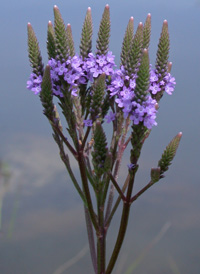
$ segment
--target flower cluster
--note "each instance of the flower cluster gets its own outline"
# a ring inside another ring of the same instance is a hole
[[[115,97],[115,102],[120,109],[122,109],[125,118],[129,117],[133,122],[136,125],[141,122],[149,129],[151,129],[153,125],[157,125],[155,120],[157,111],[155,107],[157,101],[151,97],[164,89],[167,93],[171,95],[174,89],[175,84],[175,79],[169,72],[160,82],[159,76],[156,72],[156,70],[150,69],[149,89],[146,96],[142,99],[137,99],[135,93],[137,74],[133,74],[131,77],[127,75],[123,66],[119,69],[114,69],[116,66],[114,60],[114,56],[111,51],[104,55],[99,55],[95,56],[93,53],[89,53],[88,57],[83,60],[80,56],[76,55],[63,62],[51,58],[48,63],[51,69],[51,75],[53,94],[56,96],[63,97],[63,81],[69,85],[69,90],[73,96],[78,96],[79,85],[83,84],[87,85],[88,82],[94,82],[94,79],[99,77],[103,73],[108,76],[110,76],[110,80],[107,83],[107,89],[110,94],[110,97]],[[27,83],[27,88],[33,91],[37,95],[41,90],[42,76],[32,73]],[[117,114],[111,112],[104,117],[108,123],[114,120]],[[92,126],[91,120],[84,120],[85,126]]]

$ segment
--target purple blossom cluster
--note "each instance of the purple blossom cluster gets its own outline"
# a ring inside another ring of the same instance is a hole
[[[155,107],[157,101],[152,98],[149,92],[142,101],[137,99],[135,93],[136,81],[137,75],[133,75],[130,77],[126,75],[123,65],[120,70],[116,70],[112,78],[111,83],[108,88],[109,88],[111,97],[116,96],[115,101],[120,109],[121,108],[124,114],[124,118],[130,117],[130,121],[131,119],[135,125],[139,124],[141,122],[149,129],[151,129],[153,125],[157,125],[156,120],[155,122],[157,109]]]
[[[67,83],[69,91],[74,96],[78,96],[79,86],[81,84],[87,84],[89,82],[93,82],[95,78],[96,78],[103,73],[110,77],[111,80],[107,81],[107,89],[111,97],[115,96],[115,101],[119,108],[122,109],[125,118],[129,117],[133,122],[136,125],[141,122],[149,129],[151,129],[153,125],[157,125],[156,120],[156,100],[152,99],[152,96],[163,90],[171,95],[176,84],[174,76],[173,78],[169,72],[160,82],[160,75],[158,75],[154,69],[150,69],[150,82],[149,89],[146,96],[142,100],[137,98],[135,91],[137,75],[135,74],[130,77],[126,73],[123,66],[119,69],[113,69],[116,67],[113,52],[109,52],[105,55],[94,55],[93,53],[89,53],[88,57],[83,60],[80,56],[76,55],[63,62],[55,59],[51,59],[47,62],[50,66],[53,94],[56,96],[63,97],[64,88],[62,83]],[[27,82],[27,88],[31,90],[37,95],[41,90],[42,75],[37,75],[32,72],[29,79]],[[104,117],[108,123],[116,119],[116,114],[111,111]],[[84,121],[85,126],[92,126],[92,120],[89,119]]]
[[[156,73],[156,70],[151,69],[150,74],[150,92],[154,95],[161,91],[161,89],[165,88],[164,89],[166,93],[167,92],[170,95],[172,95],[173,90],[174,92],[175,83],[176,85],[175,78],[169,73],[167,73],[165,77],[160,81],[159,82],[160,75]]]

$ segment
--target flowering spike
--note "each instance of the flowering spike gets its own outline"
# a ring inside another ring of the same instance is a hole
[[[145,101],[146,99],[147,92],[149,88],[149,59],[148,50],[146,49],[144,49],[143,54],[141,60],[141,64],[137,75],[135,92],[136,97],[136,101],[141,102]]]
[[[52,117],[54,108],[53,101],[53,96],[51,80],[50,71],[50,67],[51,66],[47,65],[44,71],[44,74],[41,86],[40,98],[43,106],[44,108],[44,113],[48,118]]]
[[[75,54],[74,43],[72,33],[71,25],[69,24],[68,24],[66,29],[67,37],[69,48],[69,54],[72,58]]]
[[[143,33],[143,48],[144,48],[148,49],[149,47],[150,42],[151,28],[151,15],[150,12],[147,16],[144,26]]]
[[[97,41],[97,55],[106,55],[108,51],[109,42],[110,32],[110,16],[109,5],[106,5],[105,9],[104,10],[100,24]]]
[[[38,42],[34,31],[30,23],[29,22],[27,27],[28,33],[28,46],[29,58],[31,65],[33,69],[33,73],[34,73],[38,76],[43,75],[43,68],[42,59],[40,51]]]
[[[166,75],[167,71],[168,68],[167,68],[169,53],[169,40],[168,25],[167,20],[164,20],[161,34],[158,46],[157,54],[156,65],[155,65],[157,73],[160,74],[159,80],[161,81]]]
[[[99,177],[104,173],[105,163],[106,158],[107,154],[107,147],[106,136],[103,129],[100,121],[97,121],[96,124],[94,131],[94,149],[92,153],[92,160],[94,168],[95,174]],[[107,164],[106,165],[107,167]]]
[[[91,51],[92,49],[92,39],[93,27],[92,23],[91,8],[89,7],[86,14],[85,20],[83,25],[81,38],[80,47],[80,55],[85,59]]]
[[[96,115],[97,117],[102,111],[102,107],[105,91],[105,81],[106,77],[105,73],[102,73],[94,83],[93,88],[92,87],[93,94],[91,102],[91,114],[94,115],[94,119],[96,119]]]
[[[158,163],[158,167],[160,167],[160,178],[161,178],[165,177],[162,175],[168,170],[169,166],[174,158],[182,136],[182,132],[181,132],[177,134],[168,145],[163,153],[161,158],[159,162]]]
[[[129,75],[131,75],[135,73],[137,71],[138,65],[139,64],[142,51],[143,32],[143,24],[140,22],[138,26],[137,30],[132,43],[128,56],[128,61],[126,67],[125,65],[125,69]]]
[[[56,56],[56,50],[55,35],[53,26],[51,21],[50,20],[48,24],[47,39],[47,48],[49,59],[54,58],[55,60]]]
[[[131,17],[127,26],[127,27],[124,37],[122,46],[121,59],[121,64],[124,66],[128,65],[127,64],[128,55],[133,38],[133,34],[134,24],[133,25],[134,20],[133,17]]]
[[[151,171],[151,181],[154,183],[158,182],[160,178],[160,167],[156,167],[158,168],[152,168]]]
[[[65,25],[59,10],[57,6],[54,6],[54,26],[55,34],[56,48],[56,52],[60,61],[67,60],[69,56],[69,49],[67,35]]]

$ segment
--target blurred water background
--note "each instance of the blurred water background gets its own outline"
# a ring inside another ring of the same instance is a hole
[[[110,48],[115,55],[118,65],[122,40],[129,18],[134,17],[135,29],[140,21],[144,22],[148,13],[152,13],[152,31],[150,49],[150,61],[154,65],[159,37],[164,19],[168,19],[171,45],[170,59],[173,63],[172,73],[176,78],[177,85],[173,96],[165,95],[161,102],[157,120],[158,126],[154,128],[143,149],[135,192],[148,182],[150,169],[156,165],[165,147],[178,132],[182,131],[183,135],[177,155],[165,178],[142,196],[133,206],[127,235],[114,274],[126,273],[147,274],[171,274],[200,274],[200,170],[200,110],[199,106],[200,96],[200,30],[200,1],[196,0],[127,0],[87,1],[75,0],[71,1],[63,0],[22,0],[18,1],[10,0],[1,2],[0,17],[1,26],[0,61],[1,66],[0,81],[0,160],[8,164],[12,176],[5,182],[1,176],[0,198],[2,203],[0,237],[0,274],[66,274],[93,273],[89,256],[82,204],[65,171],[64,165],[59,158],[58,150],[51,135],[51,129],[46,119],[42,114],[42,108],[38,97],[26,89],[26,82],[31,71],[27,55],[27,22],[31,22],[39,41],[44,63],[47,63],[46,44],[47,21],[53,20],[53,5],[57,4],[66,23],[71,23],[76,49],[78,53],[81,30],[87,7],[91,5],[94,28],[94,43],[96,39],[99,24],[104,7],[108,2],[111,12],[111,29]],[[111,250],[118,228],[117,215],[108,235],[108,250]],[[121,180],[125,176],[124,168],[120,174]],[[128,160],[128,153],[124,158],[124,166]]]

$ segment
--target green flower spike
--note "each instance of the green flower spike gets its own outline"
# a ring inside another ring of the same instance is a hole
[[[97,55],[106,55],[108,51],[109,42],[110,32],[110,16],[109,5],[106,5],[104,12],[102,16],[102,20],[101,20],[98,34],[97,43]]]
[[[128,74],[131,75],[136,72],[136,70],[138,67],[139,61],[140,63],[140,58],[142,53],[143,33],[143,24],[140,22],[137,29],[136,33],[132,42],[132,44],[128,55],[127,66],[124,68],[126,69]]]
[[[92,49],[92,39],[93,27],[92,22],[91,9],[89,6],[88,8],[85,19],[82,30],[81,40],[80,45],[80,55],[85,59],[91,51]]]
[[[27,27],[28,31],[28,46],[29,58],[31,65],[33,69],[33,74],[34,72],[37,76],[42,75],[43,75],[43,69],[42,58],[40,52],[39,45],[34,31],[30,23],[29,22]]]
[[[51,119],[53,115],[54,108],[53,101],[53,94],[51,80],[50,71],[50,67],[48,64],[45,69],[43,78],[41,86],[40,98],[43,106],[44,107],[44,111],[43,111],[45,115],[46,115],[48,119]]]
[[[158,167],[156,168],[152,168],[151,171],[151,179],[152,183],[155,183],[159,181],[160,177],[160,168]]]
[[[104,132],[100,121],[97,121],[96,124],[94,131],[94,149],[92,153],[92,160],[94,168],[95,174],[99,177],[104,174],[104,169],[105,161],[107,157],[107,147],[106,136]],[[107,164],[109,163],[106,163],[106,167],[107,169]]]
[[[170,43],[169,38],[168,25],[167,20],[164,20],[161,35],[159,41],[157,53],[156,64],[155,66],[157,74],[160,75],[159,78],[159,82],[166,76],[168,69],[168,65],[169,51]],[[158,102],[162,97],[164,92],[164,88],[158,93],[157,93],[155,97]]]
[[[136,97],[136,101],[141,102],[145,100],[146,100],[147,90],[148,92],[149,86],[149,59],[148,50],[146,49],[144,49],[143,54],[141,60],[141,64],[137,75],[135,92]]]
[[[58,56],[60,61],[67,60],[69,56],[69,48],[66,29],[64,22],[62,18],[59,10],[57,6],[55,4],[54,9],[54,26],[55,36],[56,48],[56,52]]]
[[[71,26],[72,25],[68,24],[66,29],[67,37],[69,48],[69,54],[72,58],[75,54],[75,51],[73,38],[72,33]]]
[[[127,26],[127,27],[124,37],[122,46],[121,59],[121,65],[124,65],[122,66],[127,67],[127,63],[129,51],[132,43],[133,37],[134,23],[133,25],[134,19],[135,18],[131,17]]]
[[[160,178],[163,178],[164,176],[163,174],[166,172],[171,164],[172,161],[175,156],[176,152],[180,142],[180,140],[182,136],[182,131],[175,136],[166,148],[162,155],[162,156],[159,162],[158,163],[158,167],[160,167]]]
[[[151,28],[151,15],[150,12],[147,16],[144,26],[143,33],[143,48],[144,48],[148,49],[149,47],[150,42]]]
[[[51,21],[49,21],[48,24],[47,39],[47,47],[48,55],[49,59],[54,58],[55,60],[56,56],[56,48],[55,37],[54,28]]]
[[[102,73],[94,83],[92,90],[93,90],[93,94],[91,102],[91,107],[92,111],[91,114],[95,116],[94,118],[101,113],[102,107],[105,91],[105,81],[106,77],[105,73]]]

